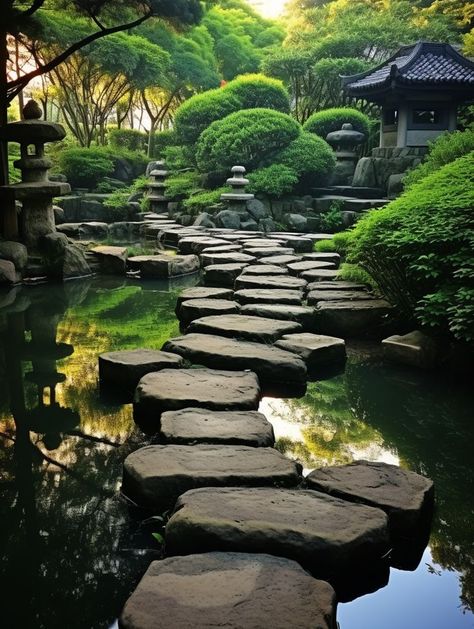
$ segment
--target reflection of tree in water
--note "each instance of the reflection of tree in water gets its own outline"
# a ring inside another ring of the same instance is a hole
[[[284,437],[278,440],[277,447],[283,452],[289,453],[301,460],[307,468],[318,466],[349,463],[353,460],[355,454],[364,451],[368,453],[382,445],[382,438],[379,432],[359,420],[349,405],[344,376],[339,376],[332,379],[309,384],[306,396],[298,400],[288,400],[287,404],[289,408],[288,419],[295,418],[303,425],[301,429],[302,441]]]
[[[133,549],[128,510],[117,497],[123,458],[142,439],[131,418],[130,408],[123,409],[100,402],[96,392],[96,373],[97,353],[121,344],[118,322],[113,336],[107,334],[108,318],[101,315],[130,300],[130,291],[125,291],[120,299],[114,292],[115,305],[96,310],[96,320],[88,308],[88,285],[75,284],[52,288],[23,290],[22,297],[0,313],[0,391],[5,394],[0,411],[0,459],[3,496],[0,506],[2,524],[0,581],[4,599],[10,602],[2,611],[2,626],[19,628],[108,627],[118,614],[125,599],[149,560],[144,553]],[[160,319],[150,329],[160,344]],[[61,331],[65,320],[70,332],[68,339]],[[173,316],[172,311],[162,321],[166,327]],[[143,332],[144,327],[130,324],[130,328]],[[136,317],[140,310],[131,308]],[[72,346],[66,352],[65,342]]]
[[[367,424],[381,432],[387,445],[397,449],[403,464],[413,470],[426,475],[434,480],[437,499],[437,512],[433,526],[430,544],[434,560],[446,569],[459,571],[461,575],[462,603],[466,609],[474,610],[474,554],[472,528],[474,485],[474,474],[472,466],[472,395],[467,386],[449,379],[449,374],[427,374],[391,369],[378,365],[350,363],[347,368],[346,381],[350,401],[356,412]]]

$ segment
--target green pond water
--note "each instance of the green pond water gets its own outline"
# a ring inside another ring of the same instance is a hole
[[[99,280],[17,289],[0,293],[0,589],[3,598],[0,626],[6,629],[98,629],[116,627],[120,610],[151,560],[159,556],[159,546],[152,536],[157,524],[141,521],[120,496],[121,466],[126,455],[147,441],[134,424],[130,405],[121,405],[100,398],[97,383],[97,355],[103,351],[141,346],[160,348],[166,339],[179,333],[174,311],[176,297],[182,287],[196,281],[192,278],[175,284]],[[299,399],[264,398],[261,408],[274,425],[280,451],[299,459],[307,470],[326,464],[346,463],[356,458],[392,462],[432,477],[436,483],[437,505],[430,542],[416,571],[391,570],[389,585],[338,607],[340,629],[456,629],[474,626],[473,514],[472,389],[446,374],[427,374],[385,366],[374,353],[360,350],[352,351],[344,374],[309,384],[306,396]]]

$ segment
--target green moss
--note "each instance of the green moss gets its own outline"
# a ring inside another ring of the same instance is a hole
[[[357,109],[345,107],[343,108],[333,108],[324,110],[317,112],[308,118],[304,125],[305,131],[316,134],[324,139],[331,132],[340,130],[343,124],[348,123],[352,124],[355,130],[365,134],[367,138],[369,134],[370,121],[368,117]]]

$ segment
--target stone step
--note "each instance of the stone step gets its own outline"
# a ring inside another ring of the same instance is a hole
[[[370,564],[379,565],[390,548],[387,516],[382,510],[345,501],[322,493],[305,490],[262,488],[219,488],[214,487],[189,491],[178,499],[174,513],[167,524],[165,537],[167,554],[178,555],[217,550],[266,553],[295,560],[317,577],[336,585],[343,575],[359,581],[362,570]]]
[[[275,265],[267,264],[261,264],[249,265],[242,270],[242,275],[263,276],[275,275],[280,276],[283,274],[289,273],[286,268]]]
[[[180,233],[177,233],[178,238],[176,243],[178,246],[178,251],[182,254],[201,254],[203,250],[210,247],[227,245],[227,241],[219,238],[214,238],[206,235],[186,236],[179,238]]]
[[[190,407],[202,407],[212,410],[257,410],[261,395],[260,385],[256,374],[248,371],[229,371],[209,369],[169,369],[145,375],[140,381],[135,392],[134,407],[134,418],[141,423],[152,423],[158,430],[160,417],[163,412],[177,410]]]
[[[296,276],[301,276],[304,272],[313,270],[326,269],[336,269],[336,265],[332,262],[328,261],[314,260],[304,260],[299,262],[294,262],[287,265],[288,270],[291,275]]]
[[[243,274],[236,278],[234,287],[236,291],[247,289],[261,289],[296,290],[302,291],[306,288],[307,284],[305,280],[287,275],[267,276],[268,275],[257,276]]]
[[[206,286],[233,288],[236,280],[247,266],[246,262],[238,264],[218,264],[207,266],[204,270],[203,281]]]
[[[239,370],[252,369],[258,376],[261,382],[266,384],[283,383],[301,384],[306,383],[306,368],[304,363],[300,358],[289,352],[259,343],[248,342],[211,335],[193,333],[179,338],[171,339],[165,343],[162,349],[182,356],[194,364],[219,369],[231,369]]]
[[[295,253],[308,253],[313,251],[313,240],[309,238],[303,236],[291,235],[286,235],[283,240],[283,246],[288,247],[293,249]]]
[[[233,296],[233,290],[223,288],[203,287],[199,286],[186,289],[180,293],[177,299],[176,306],[176,314],[178,315],[182,303],[189,300],[200,299],[209,299],[232,300]]]
[[[374,198],[378,198],[382,197],[383,193],[382,189],[371,187],[357,187],[339,185],[322,188],[314,188],[313,191],[316,196],[333,195],[338,195],[350,197],[363,198],[367,199]]]
[[[128,259],[128,265],[131,270],[139,271],[142,278],[150,278],[165,279],[199,272],[200,267],[199,258],[195,255],[176,256],[162,255],[144,255],[132,257]]]
[[[200,318],[215,315],[225,315],[238,314],[240,310],[240,303],[227,299],[192,299],[181,303],[178,314],[178,317],[183,325],[186,327],[193,321]]]
[[[274,447],[275,439],[272,425],[263,414],[256,411],[211,411],[207,409],[195,408],[188,408],[177,411],[169,411],[162,414],[161,419],[160,442],[168,444],[194,445],[201,443],[208,443],[224,445],[242,445],[254,447]]]
[[[333,280],[338,277],[339,271],[334,269],[312,269],[301,273],[301,278],[309,282],[324,281]]]
[[[240,314],[232,314],[228,315],[209,316],[197,319],[192,322],[186,331],[192,333],[209,334],[226,337],[239,339],[261,343],[273,343],[279,339],[285,334],[296,333],[302,329],[300,324],[296,322],[279,320]]]
[[[334,301],[320,302],[316,310],[318,321],[318,331],[324,334],[339,336],[345,338],[356,336],[371,334],[382,328],[384,324],[388,323],[389,316],[392,312],[392,308],[389,303],[383,300],[373,299],[362,301]]]
[[[334,591],[327,583],[313,579],[296,562],[261,554],[233,553],[205,553],[183,557],[178,557],[152,562],[136,589],[126,603],[120,619],[121,629],[207,629],[224,625],[227,629],[261,629],[268,626],[274,629],[287,629],[295,625],[295,618],[300,629],[336,629],[336,600]]]
[[[307,295],[307,301],[308,305],[315,306],[322,302],[331,301],[350,301],[373,300],[374,296],[367,292],[362,290],[312,290]]]
[[[241,251],[242,246],[238,244],[232,244],[228,243],[227,245],[222,245],[218,246],[208,247],[202,250],[202,254],[228,253]]]
[[[343,363],[346,359],[345,341],[339,338],[309,333],[286,334],[280,340],[276,342],[275,346],[287,351],[292,352],[300,356],[307,366],[308,370],[319,369],[335,363]]]
[[[180,495],[190,490],[203,487],[218,487],[239,486],[250,487],[273,486],[293,487],[301,482],[301,466],[272,448],[259,448],[244,446],[201,444],[192,446],[180,445],[152,445],[141,448],[127,456],[124,462],[122,490],[125,495],[140,507],[160,513],[165,509],[172,507]]]
[[[336,253],[324,252],[314,252],[312,253],[303,254],[303,260],[311,260],[315,261],[332,262],[337,269],[340,264],[340,254]]]
[[[248,315],[288,321],[295,321],[299,323],[305,331],[310,331],[314,329],[315,323],[315,312],[313,307],[276,304],[254,303],[256,304],[248,304],[241,307],[240,312],[243,315]]]
[[[357,199],[347,199],[344,203],[344,210],[349,211],[354,211],[359,213],[368,210],[383,207],[389,203],[389,198],[367,199],[359,198]]]
[[[211,254],[201,254],[200,257],[201,263],[203,267],[222,264],[251,264],[256,262],[257,258],[251,255],[247,255],[244,248],[243,252],[235,252]]]
[[[345,291],[367,291],[367,286],[363,284],[358,284],[358,283],[340,280],[332,280],[330,281],[319,281],[308,284],[307,289],[308,292],[315,290],[328,291],[340,290]]]
[[[264,258],[279,255],[294,255],[294,249],[288,247],[270,246],[266,246],[264,247],[246,247],[242,249],[243,253],[255,258]]]
[[[302,260],[302,256],[298,255],[273,255],[268,257],[261,261],[261,264],[270,265],[274,265],[279,266],[286,267],[286,265],[293,262],[297,262]]]
[[[234,293],[234,299],[241,304],[261,303],[276,304],[302,305],[302,292],[298,290],[266,289],[245,289],[239,290]]]

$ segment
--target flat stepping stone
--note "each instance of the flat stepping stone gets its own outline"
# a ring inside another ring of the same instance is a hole
[[[271,346],[206,334],[194,333],[167,341],[162,349],[182,356],[194,364],[203,365],[207,367],[241,370],[250,369],[256,373],[261,381],[267,383],[275,383],[279,382],[300,384],[306,382],[306,368],[304,362],[294,354]]]
[[[205,629],[224,626],[228,629],[261,629],[266,626],[275,629],[286,629],[295,625],[295,618],[299,629],[334,629],[336,625],[336,601],[334,592],[329,584],[312,578],[296,562],[263,554],[229,553],[206,553],[181,557],[176,557],[152,562],[142,579],[124,607],[120,620],[120,628],[126,629]]]
[[[372,332],[383,324],[388,318],[392,311],[391,305],[384,300],[373,299],[362,301],[335,301],[321,302],[316,310],[318,321],[318,329],[321,333],[345,337],[358,335]]]
[[[294,255],[294,250],[290,248],[280,247],[274,247],[266,246],[264,247],[248,247],[243,249],[243,253],[251,256],[257,258],[261,258],[274,256],[279,255]]]
[[[336,267],[333,262],[305,260],[288,264],[287,267],[291,275],[300,276],[307,271],[323,269],[335,269]]]
[[[226,245],[216,246],[203,249],[202,254],[228,253],[233,252],[237,252],[241,250],[243,246],[236,244],[228,244]]]
[[[208,443],[226,445],[242,445],[254,447],[273,447],[275,442],[273,427],[263,414],[256,411],[211,411],[207,409],[195,408],[187,408],[176,411],[169,411],[162,414],[161,419],[160,441],[164,443],[185,444]]]
[[[297,290],[267,289],[245,289],[239,290],[234,293],[234,299],[241,304],[259,303],[280,304],[301,305],[303,299],[301,291]]]
[[[192,287],[181,292],[177,299],[176,306],[176,314],[178,314],[182,303],[189,300],[198,299],[209,299],[232,300],[233,296],[233,290],[224,288],[206,287]]]
[[[286,267],[287,264],[299,261],[301,260],[301,256],[291,255],[273,255],[265,258],[265,264],[269,264]]]
[[[259,381],[255,373],[204,369],[178,369],[176,370],[165,370],[145,375],[140,381],[135,392],[134,405],[134,418],[139,421],[150,421],[159,426],[159,420],[162,413],[168,411],[191,407],[202,407],[212,410],[257,410],[261,394]]]
[[[150,278],[165,279],[198,272],[200,268],[199,258],[195,255],[172,256],[164,255],[157,255],[155,256],[136,256],[128,259],[128,264],[131,269],[139,271],[142,278]]]
[[[240,263],[238,264],[218,264],[205,267],[203,281],[208,286],[216,286],[233,288],[236,278],[239,277],[248,264],[244,263]]]
[[[276,265],[259,264],[255,265],[249,265],[243,269],[242,274],[247,275],[253,275],[262,276],[275,275],[280,276],[286,272],[286,269]]]
[[[263,275],[257,276],[247,275],[243,274],[235,280],[235,290],[248,289],[259,289],[259,288],[291,290],[303,290],[308,283],[302,279],[284,275],[270,276]]]
[[[310,305],[318,305],[319,302],[334,301],[350,301],[373,300],[374,296],[367,292],[362,290],[353,290],[355,291],[347,290],[311,290],[307,296],[307,303]]]
[[[202,266],[205,267],[212,265],[227,264],[250,264],[256,261],[256,256],[248,255],[244,252],[228,252],[230,253],[202,254],[200,257]]]
[[[284,245],[292,248],[295,252],[300,253],[307,253],[313,251],[313,240],[308,238],[297,236],[291,235],[293,236],[285,236],[284,241]]]
[[[363,284],[339,280],[333,280],[329,281],[318,281],[310,283],[307,288],[308,291],[319,290],[327,290],[332,291],[336,290],[349,291],[367,291],[367,286]]]
[[[434,502],[434,484],[430,479],[399,467],[381,462],[372,462],[361,460],[346,465],[326,467],[315,470],[306,477],[307,487],[353,502],[361,503],[384,510],[388,517],[389,529],[392,539],[396,541],[416,537],[424,529],[431,518]]]
[[[308,282],[312,282],[324,280],[333,280],[337,278],[339,271],[334,269],[313,269],[301,273],[301,277]]]
[[[308,260],[328,262],[333,262],[338,269],[340,262],[340,254],[336,253],[328,252],[313,252],[311,253],[307,253],[303,254],[303,259]]]
[[[301,330],[301,326],[298,322],[285,321],[239,314],[230,314],[232,315],[208,316],[194,320],[190,325],[187,331],[191,333],[213,334],[215,335],[252,341],[259,342],[273,343],[279,339],[285,334],[290,334]]]
[[[175,512],[166,525],[166,548],[169,555],[212,551],[217,549],[225,551],[258,552],[294,559],[315,576],[335,583],[341,576],[359,578],[361,569],[371,563],[378,563],[390,548],[387,516],[382,510],[341,500],[323,493],[303,490],[234,487],[230,488],[208,488],[191,491],[181,496],[176,503]]]
[[[387,338],[382,341],[382,345],[384,352],[384,357],[389,360],[398,363],[403,364],[422,369],[431,369],[439,364],[440,354],[439,342],[420,331],[416,330],[404,335],[394,335]]]
[[[178,243],[178,251],[183,254],[201,254],[204,249],[216,246],[223,246],[228,244],[226,240],[218,238],[213,238],[205,235],[203,236],[189,236],[180,239]]]
[[[98,246],[91,249],[92,253],[96,256],[99,262],[101,273],[106,274],[119,275],[123,275],[126,273],[127,259],[128,256],[126,247],[114,246]]]
[[[151,372],[155,372],[165,369],[170,369],[182,367],[184,363],[183,359],[172,354],[150,349],[137,349],[133,350],[116,351],[104,353],[99,356],[99,379],[102,386],[124,389],[128,392],[133,392],[142,377]]]
[[[240,310],[240,306],[237,302],[226,299],[194,299],[182,302],[179,311],[178,316],[183,325],[188,326],[193,320],[208,316],[215,315],[238,314]]]
[[[153,510],[160,510],[164,507],[173,506],[180,495],[192,489],[206,487],[247,486],[245,487],[272,486],[295,487],[301,480],[301,466],[289,459],[273,448],[259,448],[244,446],[203,444],[190,446],[182,445],[152,445],[141,448],[130,454],[124,461],[122,492],[141,507]]]
[[[321,368],[336,363],[345,361],[346,357],[345,341],[339,338],[308,333],[284,335],[281,340],[276,342],[276,346],[287,351],[293,352],[302,358],[309,369]]]
[[[296,321],[306,330],[310,330],[314,329],[315,321],[315,313],[314,308],[303,306],[275,304],[256,303],[254,304],[248,304],[241,307],[240,312],[243,315],[248,315],[288,321]]]
[[[266,239],[256,238],[251,240],[243,240],[242,243],[243,246],[252,248],[259,247],[271,247],[280,246],[284,244],[284,239],[279,241],[272,239]]]

